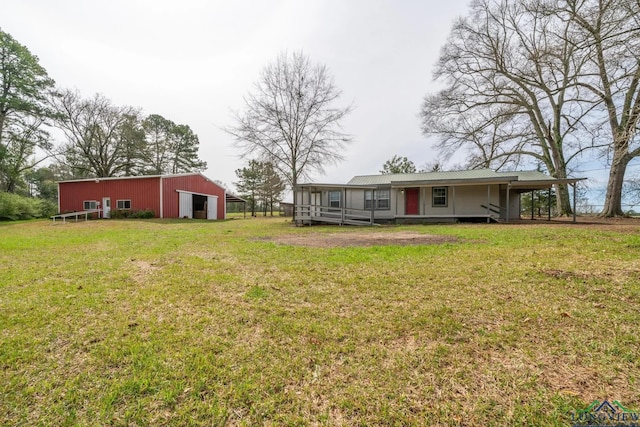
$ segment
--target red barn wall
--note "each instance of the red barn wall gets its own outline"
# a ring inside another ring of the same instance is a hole
[[[83,210],[83,202],[87,200],[97,200],[102,208],[102,197],[111,197],[111,210],[117,210],[117,200],[131,200],[131,210],[152,210],[158,218],[160,213],[159,188],[159,177],[150,178],[122,179],[100,179],[88,181],[72,182],[59,182],[59,200],[61,213]]]
[[[217,219],[225,219],[225,190],[209,179],[199,174],[194,175],[174,176],[170,176],[163,178],[163,203],[164,207],[163,216],[166,218],[179,218],[179,195],[178,190],[214,196],[218,196],[217,203]]]

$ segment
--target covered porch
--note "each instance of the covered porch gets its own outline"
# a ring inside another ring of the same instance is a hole
[[[473,179],[392,181],[388,184],[381,185],[327,184],[307,184],[299,185],[294,193],[294,222],[300,225],[304,224],[325,223],[344,225],[371,225],[385,223],[414,223],[470,221],[507,222],[521,219],[521,194],[546,189],[551,195],[551,187],[560,184],[567,184],[573,189],[574,223],[575,217],[576,183],[582,179],[526,179],[530,177],[521,173],[519,177],[505,174],[497,178],[487,178]],[[550,205],[548,211],[548,220],[552,220]]]
[[[311,225],[317,223],[323,223],[343,225],[375,225],[375,211],[373,203],[367,210],[364,206],[365,203],[355,203],[355,194],[364,196],[364,191],[376,191],[376,186],[360,186],[329,184],[310,184],[306,185],[299,185],[294,193],[294,209],[293,222],[298,225]]]

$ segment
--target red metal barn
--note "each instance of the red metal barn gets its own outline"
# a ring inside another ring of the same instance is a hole
[[[190,174],[99,178],[63,181],[58,183],[58,211],[62,213],[101,209],[103,217],[110,218],[112,210],[129,211],[152,210],[156,218],[181,218],[226,219],[225,189],[198,172]]]

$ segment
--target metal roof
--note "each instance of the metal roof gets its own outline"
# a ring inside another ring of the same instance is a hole
[[[518,177],[518,181],[543,181],[547,180],[552,181],[556,181],[556,178],[547,175],[542,172],[538,171],[517,171],[515,172],[497,172],[498,174],[502,174],[514,176],[514,175]]]
[[[443,185],[483,183],[509,183],[522,186],[529,185],[544,185],[562,183],[573,183],[587,178],[571,178],[557,179],[539,171],[505,171],[497,172],[489,169],[472,170],[399,174],[385,174],[354,176],[346,185],[351,186],[396,186],[436,184]]]
[[[360,188],[393,187],[420,186],[447,185],[501,184],[508,184],[519,187],[547,187],[553,184],[566,183],[574,183],[587,178],[571,178],[557,179],[539,171],[510,171],[498,172],[488,169],[471,170],[398,174],[384,174],[355,176],[346,184],[332,184],[312,183],[298,184],[297,187],[350,188]]]
[[[214,182],[201,173],[197,172],[192,173],[169,174],[161,175],[146,175],[126,176],[104,177],[98,177],[66,180],[58,181],[58,183],[85,182],[89,182],[93,181],[95,182],[117,180],[130,180],[139,179],[162,178],[170,178],[188,176],[199,175],[209,181]]]
[[[505,175],[494,171],[490,169],[479,169],[477,170],[454,171],[440,172],[430,172],[402,174],[389,174],[371,175],[355,176],[347,183],[350,185],[390,185],[395,182],[432,181],[470,180],[493,178],[504,179]],[[511,172],[510,177],[516,174]]]
[[[247,203],[247,200],[244,199],[232,193],[228,192],[226,192],[225,195],[225,201],[228,202],[238,202]]]

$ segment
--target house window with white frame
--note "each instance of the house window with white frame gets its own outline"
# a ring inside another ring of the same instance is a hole
[[[97,209],[98,202],[95,200],[85,200],[87,201],[83,201],[83,210],[93,210]]]
[[[432,190],[432,207],[447,207],[447,187],[433,187]]]
[[[117,209],[120,210],[130,210],[131,208],[131,200],[117,200]]]
[[[328,195],[329,201],[329,206],[333,208],[340,208],[341,203],[341,192],[339,191],[329,191]]]
[[[372,209],[372,197],[373,199],[373,205],[374,209],[389,209],[390,205],[390,191],[385,189],[386,190],[365,190],[364,195],[365,199],[364,204],[364,209]]]

